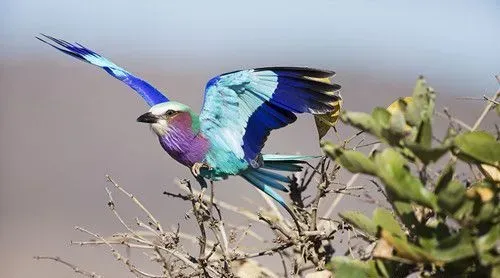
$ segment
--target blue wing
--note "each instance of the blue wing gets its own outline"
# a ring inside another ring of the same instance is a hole
[[[207,163],[215,168],[219,166],[228,168],[226,164],[243,165],[236,160],[244,161],[255,167],[261,166],[260,153],[271,130],[283,127],[295,121],[296,119],[295,113],[324,114],[335,110],[335,103],[341,98],[337,93],[341,86],[335,84],[330,84],[319,80],[333,76],[333,72],[307,68],[281,67],[273,67],[238,71],[224,74],[211,79],[206,86],[204,103],[200,114],[201,124],[201,129],[204,135],[209,138],[213,146],[212,150],[207,154]]]
[[[89,49],[77,43],[73,44],[66,42],[66,41],[42,34],[42,36],[51,41],[51,42],[45,40],[39,37],[37,39],[63,52],[80,60],[84,61],[102,68],[112,76],[120,80],[139,93],[140,96],[146,101],[148,105],[152,106],[156,104],[169,101],[169,99],[151,85],[142,79],[138,78],[112,62]]]

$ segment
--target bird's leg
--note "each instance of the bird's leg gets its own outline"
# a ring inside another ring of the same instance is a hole
[[[203,162],[197,162],[191,167],[191,171],[194,176],[197,177],[199,176],[202,168],[205,168],[209,170],[211,169],[209,165],[207,163]]]
[[[202,168],[205,168],[209,170],[212,168],[207,164],[203,162],[197,162],[191,167],[191,171],[193,175],[202,188],[206,188],[207,186],[207,184],[205,180],[200,174]]]
[[[200,184],[201,188],[203,189],[207,188],[207,184],[204,178],[200,175],[196,176],[195,177],[196,181]]]

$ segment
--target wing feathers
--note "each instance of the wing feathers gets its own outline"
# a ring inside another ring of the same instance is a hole
[[[73,57],[96,66],[100,67],[114,77],[120,80],[139,93],[139,94],[150,106],[169,101],[168,98],[147,82],[133,75],[104,57],[85,47],[78,43],[72,44],[66,41],[49,36],[41,34],[46,40],[37,36],[39,40],[55,48],[60,51]]]
[[[334,103],[341,98],[335,93],[340,89],[339,85],[327,83],[319,79],[334,76],[333,72],[307,68],[281,67],[270,67],[232,72],[211,79],[207,84],[204,103],[200,116],[202,133],[209,138],[213,137],[219,140],[224,140],[220,135],[220,130],[227,128],[232,134],[227,140],[235,140],[239,138],[240,146],[235,148],[233,144],[226,144],[222,143],[214,148],[219,152],[230,152],[238,154],[234,159],[242,159],[253,165],[259,154],[271,130],[283,127],[295,121],[296,117],[293,113],[303,113],[322,114],[330,112],[335,109]],[[213,160],[211,165],[216,165],[223,162]],[[217,156],[209,153],[208,158]]]
[[[261,68],[257,68],[254,70],[258,72],[261,71],[272,71],[277,73],[282,76],[306,76],[314,78],[324,78],[333,77],[335,74],[335,72],[331,71],[317,69],[304,67],[263,67]]]

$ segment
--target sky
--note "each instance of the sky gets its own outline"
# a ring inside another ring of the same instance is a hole
[[[76,41],[115,58],[132,60],[138,63],[146,61],[169,71],[197,70],[202,64],[214,69],[233,70],[235,66],[248,67],[278,64],[304,65],[376,72],[384,72],[438,76],[449,81],[459,80],[460,85],[487,89],[496,85],[493,76],[499,73],[500,53],[500,2],[496,1],[387,1],[337,1],[333,0],[305,1],[141,1],[110,1],[4,0],[0,4],[0,42],[0,58],[18,58],[36,56],[61,55],[48,50],[33,38],[39,33],[45,33],[71,41]]]

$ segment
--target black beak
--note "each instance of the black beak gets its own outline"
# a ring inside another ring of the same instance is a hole
[[[137,118],[137,122],[148,123],[156,123],[159,118],[155,115],[150,112],[148,112],[142,115]]]

